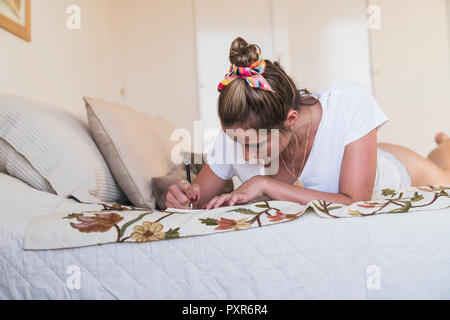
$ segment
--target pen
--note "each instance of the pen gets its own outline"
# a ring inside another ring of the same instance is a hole
[[[190,167],[189,162],[185,162],[186,176],[188,182],[191,183],[190,171]],[[189,203],[190,209],[193,209],[193,203],[190,201]]]

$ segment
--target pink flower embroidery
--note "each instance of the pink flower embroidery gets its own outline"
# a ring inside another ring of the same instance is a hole
[[[270,221],[271,222],[276,222],[281,221],[287,218],[286,214],[282,213],[281,211],[277,210],[275,216],[268,216],[268,218]]]
[[[377,206],[372,203],[366,202],[364,202],[368,204],[358,204],[356,205],[364,208],[373,208]],[[377,204],[379,203],[374,203]]]
[[[277,210],[275,215],[273,216],[268,216],[268,218],[270,221],[271,222],[277,222],[281,221],[285,219],[293,220],[297,218],[298,218],[298,216],[294,214],[285,214],[279,210]]]
[[[73,228],[77,229],[81,232],[87,233],[96,232],[105,232],[109,231],[112,227],[122,220],[124,218],[115,213],[110,213],[104,214],[96,213],[95,216],[77,216],[76,219],[82,223],[75,224],[77,223],[69,223]]]
[[[237,220],[229,219],[221,217],[219,221],[217,221],[218,226],[214,229],[217,230],[226,230],[234,228],[235,230],[239,230],[252,227],[250,226],[252,225],[246,222],[247,218],[245,218]]]

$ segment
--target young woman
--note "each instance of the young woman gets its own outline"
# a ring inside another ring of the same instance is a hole
[[[377,143],[377,129],[389,120],[374,98],[365,87],[356,83],[337,83],[319,94],[312,94],[305,90],[298,90],[295,84],[278,63],[262,59],[258,46],[238,38],[233,41],[230,51],[231,70],[219,85],[218,111],[223,129],[207,159],[208,165],[204,165],[193,184],[182,180],[171,186],[166,197],[166,206],[174,208],[189,208],[189,203],[193,202],[195,208],[210,209],[225,205],[243,204],[265,195],[271,199],[291,201],[305,204],[314,199],[321,199],[332,203],[350,204],[357,201],[370,200],[374,190],[389,186],[450,184],[450,139],[445,133],[438,133],[435,138],[438,146],[425,158],[402,146],[386,143]],[[276,160],[280,160],[277,172],[270,175],[260,174],[261,164],[223,163],[226,161],[210,161],[219,150],[225,154],[234,150],[229,145],[241,147],[243,157],[248,161],[259,157],[258,149],[267,148],[268,157],[261,159],[266,167]],[[230,194],[219,194],[228,179],[236,174],[243,183]],[[278,152],[271,153],[270,129],[279,129]],[[250,130],[268,129],[268,136],[258,135],[239,139],[239,134],[244,134]],[[228,136],[229,129],[241,129]]]

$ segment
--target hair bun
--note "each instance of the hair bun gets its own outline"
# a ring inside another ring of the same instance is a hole
[[[230,49],[229,58],[231,63],[239,67],[246,67],[250,65],[259,59],[259,57],[261,50],[259,46],[255,44],[248,44],[243,38],[239,37],[232,42]]]

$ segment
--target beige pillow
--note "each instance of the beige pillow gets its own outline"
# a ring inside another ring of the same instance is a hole
[[[155,199],[152,194],[152,188],[151,179],[169,173],[170,153],[174,143],[169,140],[174,127],[166,120],[161,117],[154,117],[126,106],[97,99],[85,97],[87,116],[90,130],[113,174],[117,182],[128,198],[135,206],[155,209]]]

